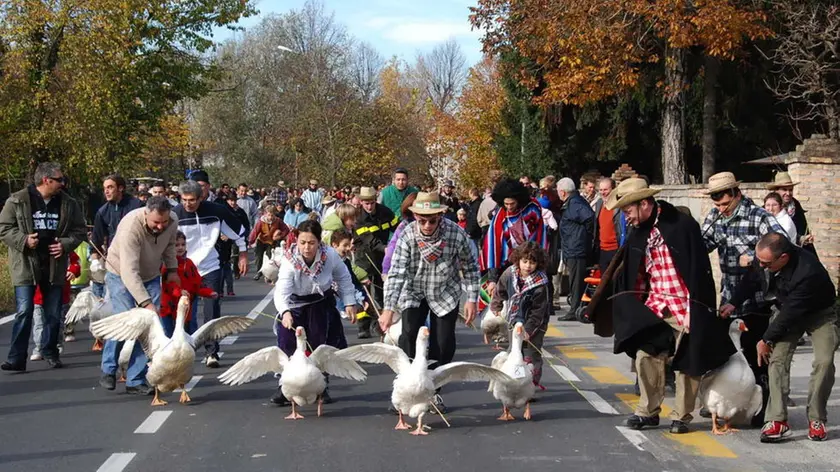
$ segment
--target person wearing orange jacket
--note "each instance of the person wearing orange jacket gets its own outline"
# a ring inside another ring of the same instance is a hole
[[[187,257],[186,240],[186,235],[178,230],[176,237],[175,249],[178,266],[178,273],[181,283],[180,287],[176,284],[167,281],[162,284],[160,315],[166,336],[171,337],[175,329],[176,313],[178,302],[183,292],[188,292],[191,297],[191,306],[185,321],[185,331],[190,335],[198,328],[195,314],[198,305],[197,297],[216,299],[220,296],[209,287],[202,287],[202,279],[195,264]],[[166,274],[166,269],[163,265],[161,271],[162,276]]]

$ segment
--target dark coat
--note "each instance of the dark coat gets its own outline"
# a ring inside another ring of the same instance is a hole
[[[593,235],[594,212],[589,203],[576,191],[571,193],[563,205],[561,218],[558,223],[564,260],[575,258],[588,258],[591,254]]]
[[[677,270],[689,290],[691,319],[689,332],[681,338],[679,351],[674,354],[674,369],[695,377],[722,366],[735,351],[728,334],[728,322],[719,318],[715,309],[716,292],[710,264],[698,223],[692,218],[678,211],[669,203],[658,200],[659,216],[658,227],[675,263]],[[673,329],[646,307],[637,293],[621,293],[635,290],[636,281],[644,258],[647,242],[653,223],[653,218],[632,231],[623,246],[602,278],[602,285],[612,285],[616,298],[615,303],[604,303],[604,293],[597,293],[591,304],[597,333],[603,336],[610,331],[606,327],[610,313],[604,313],[605,308],[611,311],[614,334],[614,352],[627,354],[633,358],[639,349],[651,354],[673,351],[674,342]]]

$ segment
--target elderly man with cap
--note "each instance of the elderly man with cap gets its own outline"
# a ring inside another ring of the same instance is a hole
[[[466,291],[466,302],[464,306],[465,320],[468,325],[475,319],[479,288],[479,269],[473,256],[469,238],[455,223],[443,217],[448,208],[441,204],[437,193],[420,192],[410,210],[416,219],[405,226],[397,241],[385,289],[384,309],[378,322],[384,333],[392,323],[394,310],[401,311],[402,333],[398,341],[400,347],[410,358],[414,358],[417,334],[430,315],[430,341],[428,358],[434,362],[430,368],[450,363],[454,357],[456,348],[455,331],[462,294]],[[435,394],[435,406],[442,412],[446,412],[440,394]]]
[[[390,209],[396,215],[401,216],[401,206],[405,198],[409,195],[419,191],[416,187],[409,185],[408,171],[403,168],[397,168],[393,174],[392,184],[388,186],[380,193],[378,202]]]
[[[701,377],[708,372],[722,366],[735,351],[729,339],[727,323],[717,317],[715,310],[715,287],[710,265],[700,228],[696,221],[667,202],[653,199],[659,190],[649,188],[644,179],[632,178],[624,181],[611,193],[606,204],[608,210],[620,208],[633,229],[616,255],[618,268],[602,277],[603,284],[611,283],[615,293],[612,300],[593,301],[597,334],[604,335],[614,334],[614,353],[625,353],[634,359],[640,387],[640,400],[635,412],[625,421],[628,427],[636,430],[658,426],[665,392],[665,371],[669,353],[674,353],[672,364],[676,372],[676,395],[670,431],[675,434],[687,433],[694,409]],[[610,320],[613,326],[606,333],[600,328]]]
[[[398,226],[399,218],[389,209],[376,201],[377,195],[375,190],[371,187],[361,187],[358,194],[362,209],[358,214],[356,221],[354,239],[356,265],[368,273],[371,280],[374,301],[378,309],[383,306],[383,293],[382,266],[390,236],[390,232]],[[370,338],[371,318],[363,318],[359,323],[359,339]]]
[[[457,210],[460,209],[459,201],[457,197],[453,192],[454,188],[454,184],[452,180],[446,180],[441,190],[440,197],[441,204],[446,206],[448,209],[444,216],[449,220],[457,222]]]
[[[761,237],[770,232],[786,233],[775,218],[743,194],[739,187],[740,183],[730,171],[711,175],[705,194],[710,196],[714,205],[707,216],[702,226],[704,242],[708,252],[717,249],[722,277],[721,282],[721,304],[727,304],[732,297],[734,289],[746,273],[755,254],[756,245]],[[764,407],[767,401],[767,365],[759,366],[756,360],[755,346],[768,326],[771,314],[769,304],[765,302],[763,293],[757,292],[743,300],[734,316],[743,318],[748,330],[740,335],[744,353],[754,373],[757,384],[762,387],[764,394]],[[763,423],[763,410],[751,420],[756,427]],[[700,414],[707,416],[705,409]]]
[[[173,210],[179,221],[179,229],[186,235],[187,257],[195,264],[202,279],[202,287],[207,287],[218,293],[222,293],[223,275],[221,260],[217,244],[223,235],[239,249],[238,268],[240,276],[246,275],[248,270],[247,237],[246,227],[233,212],[230,207],[206,200],[210,186],[208,173],[201,171],[191,173],[190,180],[180,185],[181,204]],[[204,301],[203,322],[206,323],[221,316],[220,299]],[[208,367],[214,368],[219,367],[218,343],[212,342],[205,345],[206,352],[205,363]]]
[[[301,197],[305,206],[315,212],[320,214],[323,206],[322,201],[324,197],[324,191],[318,188],[318,181],[312,178],[309,182],[309,186],[306,190],[302,192]]]
[[[813,244],[814,240],[813,234],[811,234],[805,214],[806,212],[799,201],[794,196],[794,188],[800,182],[794,182],[788,172],[778,172],[775,176],[774,182],[765,186],[768,190],[777,192],[782,198],[784,206],[782,210],[787,212],[796,227],[796,231],[799,236],[797,243],[809,252],[816,256],[816,251]]]

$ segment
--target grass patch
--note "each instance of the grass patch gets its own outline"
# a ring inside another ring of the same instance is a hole
[[[14,288],[11,281],[11,276],[8,255],[8,248],[0,242],[0,315],[13,313],[15,309]]]

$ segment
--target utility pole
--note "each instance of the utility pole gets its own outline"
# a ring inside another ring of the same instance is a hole
[[[525,122],[523,118],[521,125],[521,144],[520,148],[521,154],[521,163],[522,169],[524,172],[525,168]]]

